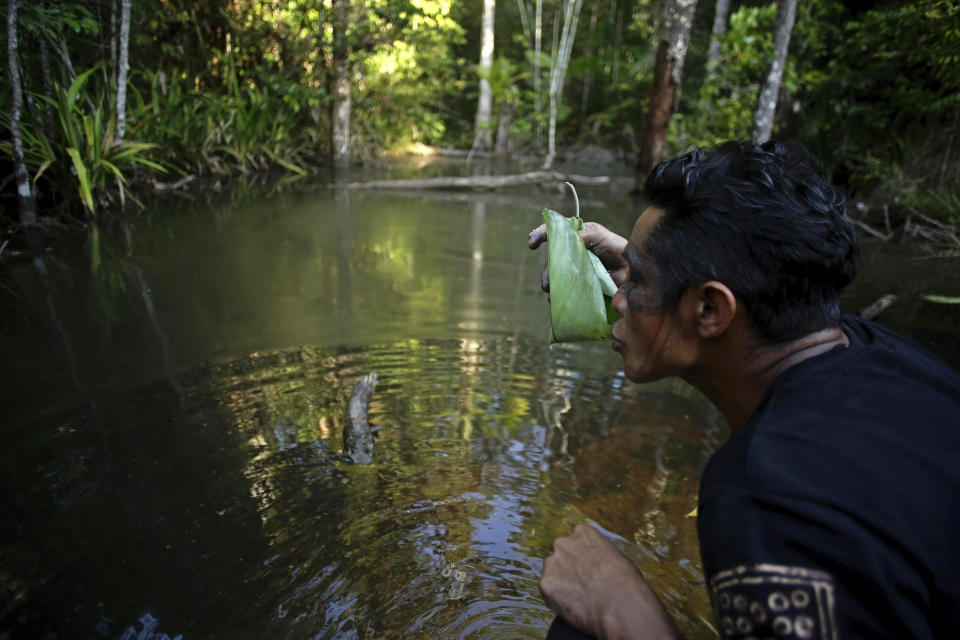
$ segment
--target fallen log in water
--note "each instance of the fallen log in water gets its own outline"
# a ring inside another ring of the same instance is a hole
[[[896,301],[897,297],[891,293],[883,296],[871,304],[860,311],[861,317],[872,321]]]
[[[406,190],[451,189],[496,189],[505,187],[530,185],[544,183],[559,183],[568,182],[578,185],[608,185],[612,179],[608,176],[587,176],[549,171],[535,171],[521,174],[486,176],[443,177],[405,180],[381,180],[347,183],[341,186],[352,189],[393,189]]]

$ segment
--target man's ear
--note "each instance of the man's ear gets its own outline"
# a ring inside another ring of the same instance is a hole
[[[737,312],[737,299],[731,290],[724,284],[718,281],[709,281],[697,287],[696,312],[695,319],[699,335],[703,338],[713,338],[718,337],[726,331],[732,322]]]

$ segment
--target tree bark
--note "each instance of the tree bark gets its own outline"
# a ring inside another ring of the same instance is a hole
[[[45,38],[40,36],[40,48],[41,70],[44,89],[44,94],[51,99],[53,98],[53,86],[49,55],[49,46]],[[45,102],[44,107],[44,128],[48,139],[52,144],[55,138],[55,122],[53,108],[50,103]]]
[[[558,48],[551,67],[549,92],[550,104],[550,116],[548,132],[548,153],[543,168],[548,170],[552,165],[556,152],[556,142],[555,137],[558,105],[575,37],[579,15],[583,0],[565,0],[563,26]]]
[[[796,15],[796,0],[779,0],[776,21],[774,39],[775,55],[769,71],[761,87],[755,109],[753,121],[752,140],[757,143],[763,143],[769,140],[771,135],[782,77],[787,58],[791,35]]]
[[[480,76],[478,104],[475,122],[475,135],[473,148],[482,151],[490,150],[493,142],[492,121],[492,94],[491,87],[485,75],[489,73],[492,67],[494,46],[494,30],[495,0],[483,0],[483,11],[481,37],[481,50],[479,66]]]
[[[542,149],[542,113],[541,78],[542,30],[542,4],[543,0],[536,0],[535,15],[535,46],[534,75],[533,79],[534,91],[535,110],[536,116],[535,137],[536,151],[539,153]]]
[[[25,163],[20,123],[23,99],[18,58],[17,31],[17,0],[8,0],[7,8],[8,67],[9,77],[12,90],[12,105],[9,117],[19,204],[20,222],[24,225],[32,225],[36,223],[36,210],[35,201]]]
[[[707,66],[708,71],[714,67],[721,54],[721,48],[720,37],[726,32],[727,28],[730,0],[716,0],[715,8],[715,12],[711,38],[708,51]]]
[[[110,60],[117,60],[117,7],[116,0],[111,0],[110,7],[111,11],[110,18],[110,30],[109,34],[110,44],[109,44]]]
[[[126,114],[126,98],[127,78],[129,71],[129,45],[131,0],[121,0],[121,17],[119,55],[117,79],[116,126],[116,142],[122,142],[125,134]]]
[[[654,68],[654,78],[644,138],[639,153],[635,181],[635,192],[639,191],[651,171],[662,159],[666,143],[666,137],[682,75],[683,66],[697,0],[668,0],[664,10],[664,20]]]
[[[332,35],[333,39],[332,52],[332,65],[333,69],[332,92],[334,99],[331,116],[332,136],[332,158],[335,169],[343,169],[350,165],[350,134],[351,94],[349,64],[349,51],[346,33],[348,22],[348,0],[332,0]]]

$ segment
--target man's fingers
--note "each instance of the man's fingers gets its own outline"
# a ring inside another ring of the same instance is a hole
[[[543,224],[531,231],[528,237],[528,247],[531,249],[537,249],[539,246],[547,241],[547,236],[546,225]]]

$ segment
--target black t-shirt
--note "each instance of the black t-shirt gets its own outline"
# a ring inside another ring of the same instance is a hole
[[[702,475],[698,522],[702,561],[721,638],[960,638],[960,376],[927,352],[875,324],[850,315],[842,323],[851,344],[803,361],[777,377],[746,425],[714,454]]]

